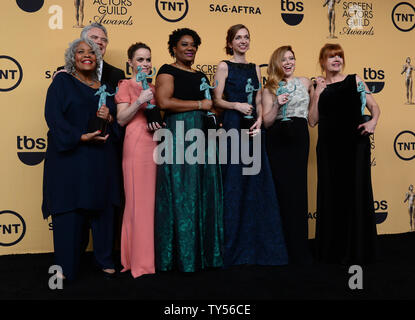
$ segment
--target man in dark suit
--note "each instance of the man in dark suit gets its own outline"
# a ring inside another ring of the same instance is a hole
[[[92,23],[82,29],[81,34],[81,38],[89,38],[99,46],[103,58],[102,63],[100,67],[101,72],[100,75],[100,79],[101,83],[105,83],[111,87],[109,91],[114,91],[118,85],[119,80],[126,78],[124,71],[113,66],[104,61],[104,57],[109,40],[106,28],[102,25],[98,23]],[[115,229],[114,244],[114,248],[116,251],[120,247],[120,243],[122,219],[123,205],[117,209],[117,213],[115,217],[114,225]],[[120,161],[122,161],[122,143],[119,143],[119,149]],[[121,128],[122,135],[124,135],[124,128]],[[121,172],[122,176],[122,170],[123,169],[119,168]],[[122,194],[122,198],[125,196]]]

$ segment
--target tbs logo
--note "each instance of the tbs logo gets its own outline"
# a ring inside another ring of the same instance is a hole
[[[379,80],[384,80],[385,78],[384,72],[383,70],[379,70],[377,71],[368,67],[370,68],[364,68],[364,79],[369,89],[372,93],[379,93],[384,87],[385,82],[383,81],[376,81]]]
[[[38,11],[42,8],[44,4],[44,0],[16,0],[16,2],[20,9],[26,12],[31,13]]]
[[[303,2],[299,1],[295,2],[296,1],[286,0],[281,0],[281,15],[285,23],[291,26],[299,25],[302,21],[304,16],[303,12],[304,10],[304,6]]]
[[[375,216],[376,224],[380,224],[384,222],[386,220],[388,213],[387,208],[388,210],[388,204],[386,200],[383,200],[379,201],[374,201]]]
[[[25,234],[26,230],[26,225],[24,220],[21,215],[13,211],[6,210],[0,212],[0,246],[11,246],[16,244],[22,240]]]
[[[19,158],[23,163],[27,165],[32,166],[39,164],[44,159],[45,155],[45,151],[30,151],[33,150],[46,150],[46,143],[45,139],[41,138],[35,139],[25,136],[21,137],[22,136],[17,136],[17,150],[18,148],[17,154]]]

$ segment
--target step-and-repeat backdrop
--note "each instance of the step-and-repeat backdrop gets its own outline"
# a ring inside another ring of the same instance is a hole
[[[82,25],[100,21],[107,28],[110,40],[104,60],[132,74],[127,65],[127,49],[132,43],[143,41],[152,48],[153,65],[158,69],[162,64],[173,62],[167,51],[168,36],[175,28],[188,27],[197,31],[202,40],[194,66],[212,79],[219,61],[227,58],[224,51],[226,31],[232,24],[243,23],[249,28],[251,35],[251,46],[247,59],[260,65],[264,79],[269,56],[278,46],[290,44],[293,48],[297,59],[296,75],[311,78],[320,75],[318,56],[320,48],[326,43],[340,43],[345,50],[346,64],[345,73],[356,73],[366,81],[381,109],[382,114],[375,134],[371,139],[373,184],[378,234],[409,232],[412,201],[410,187],[415,181],[415,99],[412,95],[412,81],[415,65],[415,0],[402,1],[382,0],[346,1],[340,0],[75,0],[7,0],[0,4],[0,35],[1,39],[0,60],[0,135],[2,151],[0,155],[0,254],[53,252],[51,220],[44,220],[41,213],[43,161],[47,143],[47,128],[44,118],[44,107],[46,92],[56,68],[64,64],[64,52],[69,42],[79,37]],[[310,238],[314,237],[316,213],[316,162],[315,147],[317,139],[317,128],[310,130],[311,142],[309,161],[309,224]],[[350,201],[339,193],[337,199],[339,207]]]

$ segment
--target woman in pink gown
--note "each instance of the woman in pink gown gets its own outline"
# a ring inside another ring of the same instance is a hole
[[[130,46],[128,50],[128,60],[133,72],[131,79],[121,80],[118,86],[118,91],[115,97],[117,105],[117,119],[119,124],[126,127],[123,149],[123,159],[122,163],[124,180],[125,198],[125,208],[123,217],[121,239],[121,262],[123,266],[122,272],[130,270],[134,279],[144,274],[151,274],[155,272],[154,251],[154,217],[156,174],[156,164],[153,160],[153,152],[157,144],[153,139],[153,131],[161,127],[156,123],[148,124],[144,111],[148,101],[154,105],[156,104],[154,97],[155,89],[153,85],[149,83],[149,89],[143,90],[142,81],[136,82],[137,68],[142,67],[141,72],[152,73],[151,52],[149,47],[142,43],[137,43]]]

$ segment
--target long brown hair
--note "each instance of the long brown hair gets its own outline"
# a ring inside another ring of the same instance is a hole
[[[287,45],[286,46],[282,46],[276,49],[271,55],[267,69],[268,76],[267,81],[265,86],[271,93],[275,94],[276,89],[279,87],[279,82],[283,80],[285,76],[285,74],[282,67],[282,63],[285,53],[289,51],[293,54],[295,60],[295,55],[293,50],[291,46]]]

